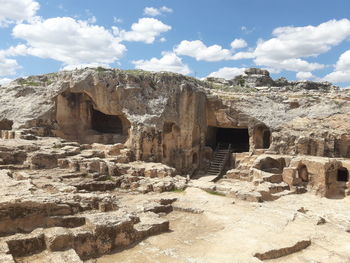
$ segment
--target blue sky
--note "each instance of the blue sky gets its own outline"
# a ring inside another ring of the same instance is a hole
[[[350,0],[249,0],[124,0],[0,0],[0,84],[14,78],[88,66],[101,66],[128,69],[137,68],[156,71],[172,71],[200,78],[210,76],[232,78],[248,67],[268,68],[274,78],[284,76],[291,80],[298,79],[326,80],[331,81],[342,87],[350,87]]]

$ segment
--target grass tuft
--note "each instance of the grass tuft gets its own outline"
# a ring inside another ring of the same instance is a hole
[[[204,191],[212,195],[221,196],[227,196],[224,194],[216,191],[210,190],[206,190]]]

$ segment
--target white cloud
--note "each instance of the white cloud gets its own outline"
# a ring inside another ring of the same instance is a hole
[[[255,57],[254,53],[250,52],[239,52],[237,53],[232,56],[232,60],[248,59],[250,59],[255,58]]]
[[[231,48],[234,49],[238,49],[243,48],[247,46],[247,42],[243,39],[236,39],[232,41],[231,44]]]
[[[165,13],[163,12],[168,13],[172,13],[173,11],[174,10],[165,6],[164,6],[160,8],[161,12],[162,12]]]
[[[163,37],[158,40],[161,42],[166,42],[167,41],[166,38]]]
[[[297,79],[302,80],[309,80],[315,78],[315,76],[310,72],[297,72],[296,77]]]
[[[12,80],[13,82],[13,79],[7,78],[0,78],[0,85],[5,85],[11,82]]]
[[[340,56],[336,64],[335,70],[336,69],[338,71],[350,71],[350,50],[347,50],[347,51],[340,55]]]
[[[350,50],[347,50],[347,51],[340,55],[340,56],[335,66],[335,70],[323,78],[325,79],[325,80],[333,82],[350,82]]]
[[[255,63],[260,66],[266,66],[277,70],[286,70],[298,72],[299,71],[303,71],[305,72],[312,71],[324,68],[324,65],[317,63],[310,63],[302,59],[298,58],[294,58],[282,60],[276,60],[266,57],[259,57],[255,59]]]
[[[152,58],[149,60],[142,60],[132,61],[132,62],[135,66],[135,68],[140,69],[159,72],[160,71],[167,71],[184,74],[188,74],[192,72],[191,71],[187,65],[182,62],[181,58],[179,58],[176,54],[168,52],[161,54],[164,56],[160,59],[156,58]]]
[[[120,37],[121,40],[135,42],[143,42],[149,44],[153,43],[155,41],[156,37],[165,32],[171,30],[171,26],[165,24],[159,20],[154,18],[140,18],[137,23],[132,24],[131,31],[120,30],[116,27],[113,27],[114,33],[115,34]]]
[[[91,16],[91,17],[87,19],[87,22],[93,24],[97,22],[97,20],[95,16]]]
[[[82,64],[109,64],[118,60],[126,51],[125,46],[119,43],[117,38],[111,32],[100,26],[90,24],[85,21],[81,21],[68,17],[60,17],[44,20],[40,20],[36,21],[31,24],[18,24],[13,30],[13,35],[18,38],[25,40],[27,44],[26,54],[36,56],[42,58],[49,58],[63,62],[67,66],[72,65],[76,66]],[[17,52],[24,52],[25,48],[23,46],[18,48]]]
[[[16,60],[12,59],[9,59],[0,55],[0,76],[6,76],[13,75],[17,72],[15,71],[20,68]]]
[[[241,31],[245,33],[245,34],[249,34],[255,31],[257,29],[255,27],[251,28],[245,27],[247,26],[242,26],[241,29]]]
[[[231,51],[227,49],[223,49],[220,45],[214,45],[207,47],[202,41],[198,40],[193,41],[183,40],[174,50],[176,54],[189,56],[194,58],[198,61],[211,61],[209,62],[217,61],[228,60],[232,59]]]
[[[316,63],[310,63],[301,58],[310,57],[315,57],[330,50],[332,47],[337,45],[346,39],[350,36],[350,22],[347,18],[341,20],[331,20],[316,26],[294,27],[283,27],[277,28],[272,32],[275,37],[266,41],[260,40],[254,52],[256,58],[255,63],[260,66],[264,66],[284,70],[310,72],[314,70],[323,68],[324,65]]]
[[[144,15],[155,16],[157,16],[161,14],[161,13],[157,8],[151,7],[146,7],[144,10]]]
[[[165,6],[164,6],[160,8],[148,7],[147,6],[144,10],[144,15],[153,16],[158,16],[165,13],[172,13],[173,11],[172,9]]]
[[[212,77],[228,79],[229,80],[234,78],[235,77],[244,73],[245,68],[227,67],[222,67],[224,68],[220,68],[218,71],[210,73],[208,76],[208,77]]]
[[[122,23],[123,21],[123,19],[117,17],[113,17],[113,22],[119,24],[117,23]]]
[[[0,27],[3,27],[8,25],[9,24],[26,20],[30,20],[33,16],[34,17],[37,11],[40,7],[39,3],[33,0],[0,0]]]
[[[28,48],[27,46],[23,44],[20,44],[16,46],[12,46],[6,50],[0,50],[0,55],[11,57],[16,56],[24,56],[28,54]]]
[[[17,45],[19,46],[14,46],[9,48],[6,50],[0,50],[0,77],[3,76],[8,76],[16,74],[16,70],[20,68],[20,67],[15,59],[10,59],[9,57],[21,55],[26,55],[27,53],[27,49],[25,45]],[[3,81],[6,79],[2,79]]]

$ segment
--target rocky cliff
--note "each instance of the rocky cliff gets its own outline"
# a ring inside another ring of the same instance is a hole
[[[215,137],[212,128],[248,129],[249,137],[249,147],[250,151],[263,147],[261,136],[266,129],[270,132],[269,150],[285,154],[301,154],[350,157],[350,127],[348,114],[350,110],[350,92],[340,90],[328,83],[273,81],[267,71],[252,69],[245,74],[230,81],[208,79],[203,81],[173,73],[154,73],[142,71],[127,71],[97,68],[62,72],[20,79],[0,88],[0,117],[2,125],[7,121],[7,127],[2,129],[10,129],[8,123],[13,121],[12,130],[26,129],[26,133],[34,135],[53,135],[85,143],[125,143],[133,152],[136,160],[163,162],[172,166],[185,173],[190,173],[194,170],[205,166],[205,155],[208,151],[209,141]]]

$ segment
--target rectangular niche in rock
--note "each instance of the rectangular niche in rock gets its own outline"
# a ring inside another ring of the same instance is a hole
[[[233,152],[248,152],[249,150],[249,136],[248,129],[246,128],[224,128],[208,126],[207,141],[207,146],[211,146],[214,150],[218,144],[225,145],[231,144],[231,145]]]

